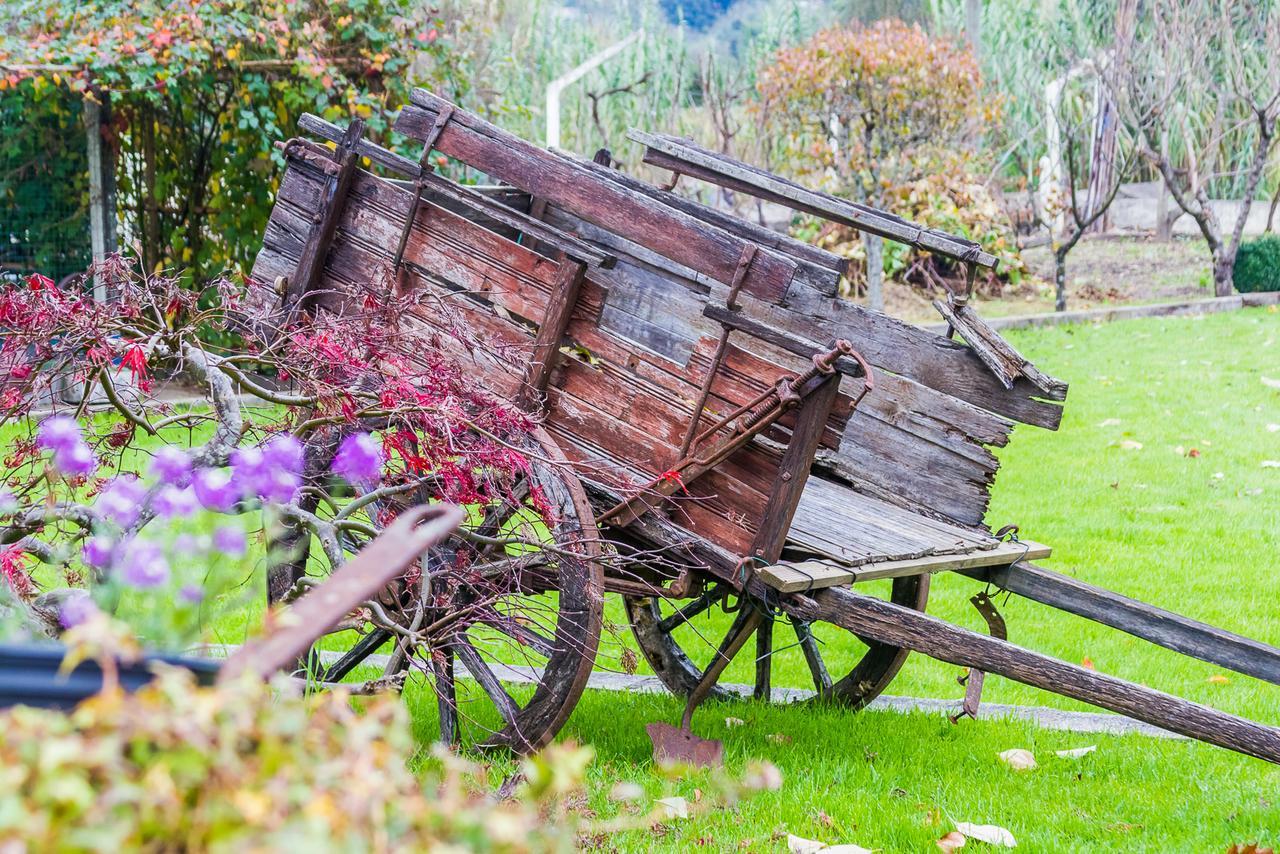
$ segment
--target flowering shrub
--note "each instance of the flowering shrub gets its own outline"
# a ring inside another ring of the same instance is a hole
[[[248,575],[265,566],[278,599],[306,573],[334,570],[409,503],[444,500],[481,506],[507,498],[517,474],[529,471],[529,461],[509,440],[530,430],[528,418],[464,381],[459,368],[444,361],[429,339],[440,331],[402,324],[412,304],[389,289],[366,288],[361,312],[308,318],[281,335],[269,310],[256,311],[240,287],[220,280],[205,294],[190,292],[172,278],[138,276],[118,257],[96,270],[120,299],[103,305],[87,297],[77,284],[63,290],[39,275],[0,289],[0,323],[7,331],[0,352],[0,407],[9,436],[0,501],[0,559],[6,595],[39,606],[46,605],[51,588],[69,584],[73,591],[54,591],[62,627],[83,623],[99,610],[126,619],[145,644],[154,647],[184,646],[205,634],[221,611],[245,608],[246,596],[260,595]],[[157,395],[161,382],[177,378],[207,392],[206,406],[174,406]],[[244,352],[214,352],[197,333],[234,322],[246,344]],[[62,388],[80,388],[84,400],[73,409],[35,416],[38,407],[59,406]],[[451,558],[463,568],[474,552],[456,547]],[[91,405],[100,410],[91,420],[73,417]]]
[[[578,788],[591,752],[569,745],[556,746],[529,765],[529,776],[539,784],[522,787],[513,799],[495,802],[479,768],[442,750],[426,772],[416,776],[405,764],[416,748],[403,704],[375,699],[357,713],[345,695],[324,693],[303,700],[273,696],[265,685],[249,682],[198,690],[188,673],[172,670],[124,704],[113,694],[90,699],[69,715],[22,707],[0,714],[6,737],[0,740],[0,844],[4,850],[421,851],[441,850],[515,852],[571,851],[582,821],[578,814],[558,808],[558,796]]]
[[[874,205],[927,226],[944,229],[976,241],[1002,260],[1000,274],[1016,278],[1021,271],[1010,225],[975,170],[981,167],[977,141],[981,128],[996,118],[1000,104],[984,98],[977,64],[967,48],[896,20],[883,20],[869,26],[853,25],[823,30],[806,43],[779,51],[759,74],[762,117],[778,134],[780,153],[793,173],[838,195]],[[929,283],[928,277],[951,278],[960,272],[955,265],[916,250],[886,245],[886,273]],[[848,227],[822,228],[822,242],[843,256],[863,259]]]

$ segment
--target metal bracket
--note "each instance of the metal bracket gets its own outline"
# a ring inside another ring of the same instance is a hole
[[[963,717],[977,718],[985,677],[985,672],[971,667],[966,674],[956,679],[966,689],[961,711],[948,717],[954,725]],[[994,603],[984,590],[973,596],[970,601],[986,621],[990,634],[1001,640],[1007,640],[1007,627],[1004,619],[996,608]]]
[[[403,225],[392,265],[393,274],[399,274],[407,241],[422,201],[422,194],[425,188],[425,183],[422,176],[429,174],[434,170],[430,162],[430,156],[441,134],[453,116],[455,106],[449,105],[440,110],[431,129],[425,137],[423,149],[418,162],[418,175],[414,184],[414,191],[408,214]]]

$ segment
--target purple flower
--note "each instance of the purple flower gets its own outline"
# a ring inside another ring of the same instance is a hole
[[[19,505],[17,500],[13,493],[6,489],[0,489],[0,515],[8,515],[20,510]]]
[[[88,539],[82,548],[82,557],[84,564],[92,568],[99,569],[106,568],[111,562],[115,544],[110,538],[103,536],[95,536]]]
[[[95,506],[104,518],[122,527],[128,527],[136,521],[141,511],[141,505],[147,490],[137,478],[131,475],[123,475],[112,480],[98,496]]]
[[[62,626],[67,629],[73,628],[84,623],[98,612],[98,608],[87,591],[76,591],[61,604],[58,611],[59,620]]]
[[[180,599],[189,604],[198,604],[204,600],[204,593],[200,586],[195,584],[187,584],[180,589],[178,594]]]
[[[53,416],[42,421],[39,426],[37,434],[37,443],[40,447],[50,450],[56,451],[68,449],[78,444],[83,444],[84,440],[79,424],[75,419],[67,416]]]
[[[238,557],[245,554],[247,546],[245,535],[239,528],[232,526],[221,526],[215,530],[212,536],[212,544],[215,549],[229,556]]]
[[[376,441],[367,433],[358,433],[347,436],[342,442],[333,460],[332,470],[353,485],[370,486],[377,483],[380,478],[383,461],[381,449]]]
[[[301,458],[301,446],[291,436],[282,436],[261,447],[237,449],[231,456],[234,481],[245,496],[258,496],[265,500],[283,503],[291,501],[301,484],[300,470]]]
[[[92,475],[97,468],[97,461],[88,445],[81,441],[77,443],[56,449],[53,455],[53,461],[55,468],[63,474],[74,477]]]
[[[189,516],[198,509],[199,503],[192,487],[180,488],[173,485],[165,485],[152,500],[151,507],[157,516],[165,519]]]
[[[199,541],[194,535],[184,533],[178,535],[173,542],[172,549],[175,553],[185,555],[193,555],[198,554],[202,549]]]
[[[158,587],[169,580],[169,565],[159,545],[149,541],[136,539],[129,542],[124,548],[124,552],[119,563],[119,573],[122,580],[130,586],[142,589]]]
[[[192,461],[188,454],[173,446],[164,446],[154,455],[150,469],[150,474],[160,482],[178,487],[186,486],[190,480],[192,471]]]
[[[289,434],[280,434],[263,446],[263,452],[266,463],[276,471],[282,471],[300,478],[303,471],[304,463],[304,450],[302,444],[293,436]]]
[[[218,469],[201,469],[194,473],[192,485],[196,498],[204,508],[217,512],[228,512],[233,509],[240,497],[240,490],[233,483],[231,475],[226,471]]]

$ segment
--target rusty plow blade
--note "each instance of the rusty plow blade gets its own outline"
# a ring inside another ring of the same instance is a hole
[[[747,640],[766,619],[762,611],[744,603],[728,633],[718,649],[716,656],[688,698],[679,728],[663,722],[649,723],[646,728],[654,747],[653,759],[659,765],[685,764],[701,767],[719,767],[723,765],[724,745],[719,740],[702,738],[693,734],[691,727],[692,715],[700,703],[707,697],[725,669]]]
[[[694,766],[715,768],[723,765],[724,746],[721,741],[714,739],[705,739],[697,736],[689,729],[674,726],[664,722],[655,722],[646,725],[646,730],[653,744],[655,762],[661,765],[685,764]]]

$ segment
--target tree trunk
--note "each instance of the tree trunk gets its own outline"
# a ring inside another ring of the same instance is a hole
[[[1235,259],[1235,253],[1230,251],[1225,246],[1214,252],[1213,271],[1215,296],[1219,297],[1230,296],[1233,291],[1233,274]]]
[[[863,231],[863,240],[866,253],[866,269],[868,300],[869,307],[877,311],[884,312],[883,275],[883,239],[879,236]]]
[[[981,21],[982,7],[981,0],[965,0],[965,14],[966,38],[975,60],[980,62],[981,56]]]
[[[1055,312],[1064,312],[1067,306],[1066,287],[1066,251],[1061,250],[1055,251]]]
[[[1173,228],[1176,222],[1181,216],[1183,212],[1175,205],[1173,210],[1170,210],[1170,196],[1167,187],[1162,180],[1159,182],[1160,188],[1157,204],[1155,231],[1155,239],[1160,242],[1169,242],[1173,236]]]

